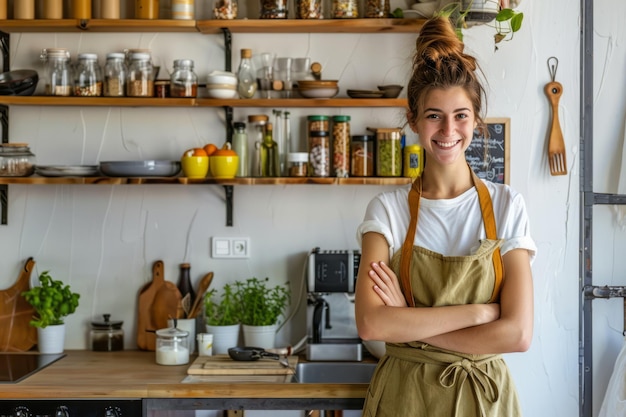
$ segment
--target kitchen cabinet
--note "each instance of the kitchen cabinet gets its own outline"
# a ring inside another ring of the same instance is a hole
[[[425,20],[420,19],[374,19],[316,20],[257,20],[253,19],[188,21],[182,20],[135,20],[131,19],[109,20],[100,19],[80,20],[73,19],[47,20],[0,20],[0,29],[3,39],[2,45],[5,71],[9,69],[8,37],[13,33],[32,33],[163,32],[175,32],[206,35],[223,35],[225,39],[226,67],[231,66],[231,33],[418,33]],[[407,107],[407,99],[354,99],[350,98],[312,99],[291,98],[287,99],[253,99],[249,100],[233,99],[226,100],[202,98],[189,99],[181,98],[120,98],[100,97],[96,98],[45,96],[0,96],[0,111],[3,123],[3,142],[8,142],[9,110],[10,106],[150,107],[212,107],[225,109],[228,121],[232,116],[232,108],[254,107],[269,108],[283,107],[288,108],[299,107],[306,108],[335,107],[348,108],[371,107]],[[192,180],[182,177],[164,178],[58,177],[53,178],[39,177],[14,178],[9,177],[0,177],[1,224],[7,224],[8,184],[210,184],[224,185],[226,196],[227,225],[232,225],[232,198],[234,185],[288,184],[389,185],[407,184],[411,179],[406,178],[238,178],[230,180],[219,180],[211,178]]]

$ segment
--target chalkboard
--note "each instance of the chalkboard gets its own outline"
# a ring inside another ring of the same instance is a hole
[[[475,130],[472,142],[466,151],[466,159],[479,178],[491,181],[497,183],[504,183],[509,184],[509,158],[510,118],[488,118],[484,119],[489,131],[488,139],[480,130]]]

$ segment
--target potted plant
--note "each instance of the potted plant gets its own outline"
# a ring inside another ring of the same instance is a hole
[[[237,347],[240,329],[240,303],[232,285],[226,284],[223,288],[222,294],[218,296],[218,291],[214,288],[206,292],[204,299],[204,307],[205,325],[207,333],[213,334],[213,354],[226,354],[229,347]]]
[[[244,341],[246,345],[264,348],[273,348],[275,336],[279,324],[279,320],[290,300],[290,292],[287,285],[268,286],[269,278],[261,279],[255,277],[242,281],[235,282],[237,297],[241,304],[240,320],[243,326]]]
[[[31,325],[37,328],[38,336],[38,348],[41,353],[63,353],[64,343],[65,327],[64,318],[70,314],[74,313],[79,304],[80,295],[72,292],[69,286],[58,280],[53,280],[48,271],[44,271],[39,276],[40,286],[36,286],[22,293],[22,295],[35,311],[35,315],[30,322]]]

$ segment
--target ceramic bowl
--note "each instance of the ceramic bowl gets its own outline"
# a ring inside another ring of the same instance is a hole
[[[209,169],[212,177],[219,179],[227,179],[234,178],[237,171],[239,158],[236,154],[232,156],[209,156]]]
[[[310,98],[325,99],[334,97],[338,93],[339,89],[338,87],[321,87],[319,88],[301,88],[298,90],[301,95],[306,98]]]
[[[207,84],[224,84],[236,86],[237,82],[237,78],[235,74],[231,72],[221,71],[211,71],[207,76]]]
[[[208,85],[206,89],[208,97],[212,98],[221,99],[229,99],[237,97],[237,92],[236,88],[224,87],[209,87]]]
[[[181,166],[180,161],[158,160],[145,160],[141,161],[106,161],[100,162],[100,171],[105,175],[115,177],[145,177],[162,176],[167,177],[176,175],[180,172]]]
[[[395,85],[388,85],[378,86],[377,88],[381,91],[383,92],[383,98],[397,98],[403,89],[403,85],[397,85],[393,84]]]
[[[209,169],[209,156],[183,156],[181,159],[181,164],[184,177],[193,178],[204,178],[207,176]]]
[[[36,88],[38,81],[38,73],[33,70],[15,70],[13,71],[5,72],[0,74],[0,95],[10,95],[29,96],[33,94]]]

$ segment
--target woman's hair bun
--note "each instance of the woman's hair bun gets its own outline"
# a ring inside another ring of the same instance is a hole
[[[460,64],[465,65],[468,70],[473,71],[476,69],[476,63],[474,58],[464,53],[464,43],[459,39],[451,22],[448,18],[441,16],[437,16],[426,21],[419,33],[416,43],[416,51],[414,57],[414,67],[418,67],[424,65],[429,68],[439,71],[443,65],[456,61]]]

